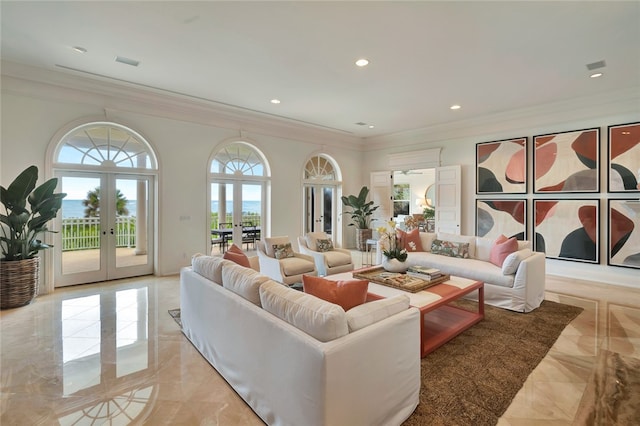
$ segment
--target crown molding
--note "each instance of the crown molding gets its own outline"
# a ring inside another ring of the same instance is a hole
[[[361,151],[365,147],[364,139],[345,132],[291,119],[284,117],[220,103],[214,101],[153,89],[122,81],[115,83],[108,78],[97,76],[87,77],[85,73],[71,70],[64,72],[29,66],[12,62],[1,61],[2,92],[24,95],[31,97],[59,101],[70,101],[97,106],[111,112],[136,113],[244,132],[248,132],[306,143],[327,145]]]
[[[503,135],[509,132],[517,133],[535,128],[548,127],[550,132],[563,129],[567,122],[574,122],[623,115],[628,114],[632,117],[640,117],[640,86],[622,90],[612,91],[592,96],[572,99],[509,111],[479,116],[469,119],[450,122],[413,130],[378,136],[365,138],[368,151],[388,149],[390,145],[396,147],[408,147],[423,146],[433,143],[441,144],[446,141],[485,135]],[[602,122],[602,126],[615,123]]]

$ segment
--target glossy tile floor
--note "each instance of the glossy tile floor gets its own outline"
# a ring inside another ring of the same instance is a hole
[[[167,310],[179,307],[179,282],[177,277],[146,277],[58,289],[52,294],[38,297],[30,306],[0,312],[1,373],[0,420],[1,425],[100,425],[153,424],[192,425],[258,425],[263,424],[184,337]],[[547,299],[585,307],[584,312],[569,325],[546,357],[530,376],[499,423],[503,425],[571,424],[601,348],[640,359],[640,289],[636,290],[557,278],[549,276],[547,280]],[[356,252],[353,260],[359,260],[360,253]]]

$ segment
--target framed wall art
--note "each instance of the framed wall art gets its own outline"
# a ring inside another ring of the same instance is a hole
[[[527,192],[527,137],[476,144],[476,194],[523,194]]]
[[[640,192],[640,122],[634,123],[608,126],[608,192]]]
[[[608,199],[608,264],[614,266],[619,266],[640,269],[640,200]]]
[[[534,193],[594,193],[600,191],[599,167],[600,133],[599,128],[588,129],[534,136],[533,143]]]
[[[527,210],[527,200],[490,199],[476,199],[476,235],[481,237],[496,238],[503,234],[509,238],[514,236],[519,240],[527,240],[527,222],[526,218]]]
[[[545,253],[547,258],[551,258],[599,264],[599,208],[600,200],[594,199],[589,200],[581,199],[534,199],[533,211],[534,215],[534,250]]]

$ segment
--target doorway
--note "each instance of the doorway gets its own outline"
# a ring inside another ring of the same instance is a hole
[[[69,194],[63,202],[60,217],[60,231],[57,235],[55,249],[55,287],[117,279],[153,273],[152,251],[153,235],[153,217],[149,214],[153,203],[152,196],[153,180],[152,176],[142,176],[108,173],[58,172],[60,191]]]

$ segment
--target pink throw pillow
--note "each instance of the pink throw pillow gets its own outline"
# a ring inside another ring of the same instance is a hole
[[[223,258],[234,262],[239,265],[249,268],[251,267],[248,258],[241,248],[236,245],[237,244],[232,244],[223,256]]]
[[[397,230],[398,238],[399,236],[402,246],[409,252],[419,252],[424,251],[421,243],[419,231],[417,228],[409,232],[405,232],[401,230]]]
[[[320,277],[303,275],[303,288],[304,292],[340,306],[346,311],[354,307],[362,304],[366,302],[368,287],[368,280],[352,280],[336,281],[330,280]]]
[[[508,238],[502,235],[496,239],[491,249],[490,254],[490,262],[498,267],[502,267],[504,260],[511,254],[518,250],[518,243],[515,237]]]

